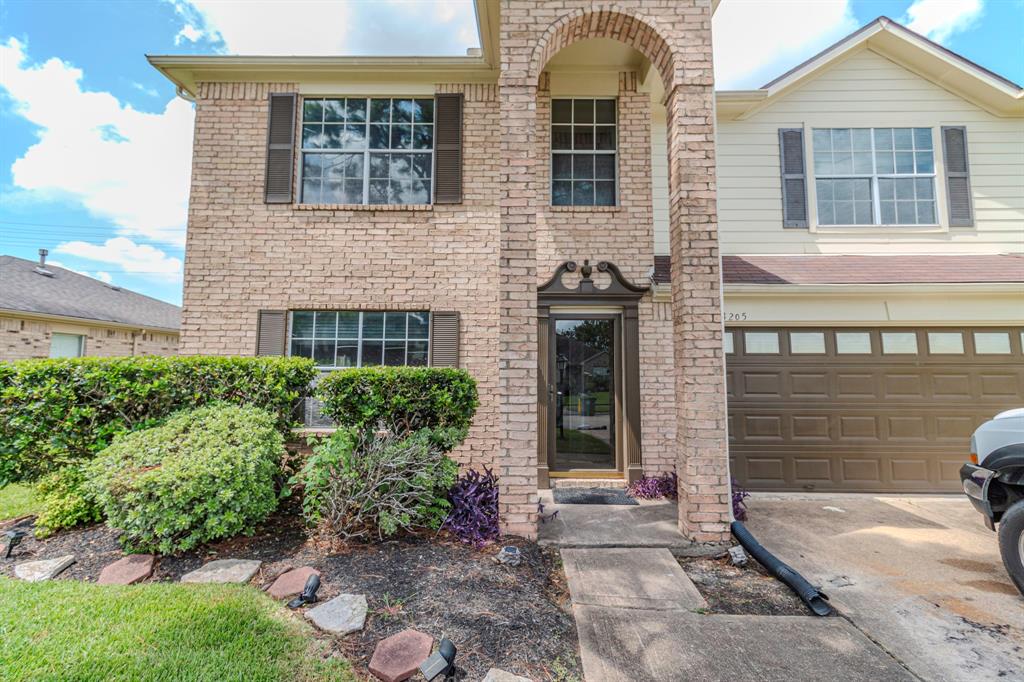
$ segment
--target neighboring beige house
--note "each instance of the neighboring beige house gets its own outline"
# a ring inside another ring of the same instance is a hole
[[[44,251],[38,263],[11,256],[0,256],[0,362],[33,358],[95,356],[168,355],[177,354],[180,319],[179,307],[46,263]]]
[[[952,490],[972,426],[1001,408],[1024,402],[1021,325],[1024,309],[1024,101],[1019,87],[882,18],[758,91],[714,92],[710,0],[623,0],[612,5],[579,0],[477,0],[482,48],[463,57],[149,57],[197,105],[182,328],[183,353],[309,355],[324,369],[370,364],[459,365],[478,380],[482,402],[469,439],[456,454],[466,466],[494,466],[501,477],[505,529],[532,536],[537,530],[537,491],[570,477],[625,481],[675,468],[680,478],[680,528],[695,541],[721,541],[728,536],[730,477],[756,488],[836,490]]]

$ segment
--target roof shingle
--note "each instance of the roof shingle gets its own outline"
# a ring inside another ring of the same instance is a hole
[[[50,277],[36,273],[36,262],[0,254],[0,310],[17,311],[123,324],[152,329],[178,330],[180,326],[180,307],[129,290],[112,287],[102,282],[60,267],[48,264],[45,269],[54,274]]]
[[[723,256],[722,262],[724,284],[906,284],[929,283],[1024,283],[1024,257],[1004,254],[1000,255],[955,255],[951,256],[921,255],[868,256],[836,255]],[[669,256],[655,256],[654,283],[665,283],[671,280]]]

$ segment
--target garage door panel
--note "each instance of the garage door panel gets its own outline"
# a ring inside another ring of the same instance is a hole
[[[968,343],[961,354],[928,355],[927,329],[912,330],[918,335],[919,354],[885,355],[880,350],[880,329],[870,330],[871,355],[838,354],[833,329],[823,330],[827,338],[825,355],[789,355],[788,330],[780,329],[780,353],[768,355],[744,355],[742,345],[727,356],[728,374],[737,392],[729,397],[730,451],[737,465],[733,472],[740,483],[755,489],[784,490],[853,490],[869,492],[922,491],[959,491],[959,469],[965,459],[973,431],[997,412],[1024,404],[1024,360],[1016,342],[1011,355],[980,355]],[[960,329],[966,339],[973,330]]]

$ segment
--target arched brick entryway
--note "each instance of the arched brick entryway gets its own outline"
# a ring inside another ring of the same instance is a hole
[[[677,417],[677,468],[680,478],[679,523],[684,534],[698,541],[722,541],[728,537],[729,493],[721,306],[721,287],[715,199],[714,123],[710,0],[634,0],[605,5],[588,2],[567,2],[564,11],[552,20],[551,3],[541,0],[507,0],[502,3],[500,101],[502,171],[500,210],[500,431],[504,513],[508,530],[534,535],[536,522],[537,382],[536,290],[537,286],[536,213],[548,197],[536,181],[536,150],[536,103],[538,78],[546,63],[563,47],[581,40],[604,37],[621,41],[642,53],[663,78],[668,119],[669,180],[673,302],[673,336]]]

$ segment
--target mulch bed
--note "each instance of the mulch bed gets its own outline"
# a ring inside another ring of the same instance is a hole
[[[814,615],[789,587],[769,574],[762,566],[751,558],[744,568],[733,566],[729,557],[719,558],[683,558],[679,560],[681,566],[707,601],[709,606],[708,612],[714,614],[755,615]]]
[[[152,580],[172,581],[216,558],[260,559],[264,563],[252,584],[265,588],[284,571],[307,564],[322,572],[321,602],[340,593],[365,594],[369,606],[365,630],[339,639],[319,632],[323,655],[344,654],[364,675],[376,642],[409,627],[431,634],[437,642],[445,635],[458,647],[457,663],[467,680],[481,679],[489,668],[496,667],[537,680],[582,680],[575,623],[568,606],[569,598],[557,551],[514,536],[501,541],[520,548],[523,559],[518,568],[501,565],[492,560],[499,547],[478,550],[440,536],[413,536],[378,544],[356,544],[343,548],[329,548],[309,537],[293,502],[272,515],[254,536],[230,539],[158,561]],[[10,561],[0,560],[0,575],[12,576],[15,563],[74,554],[78,560],[57,578],[95,581],[103,567],[123,556],[116,533],[100,524],[61,532],[42,541],[26,536]]]

